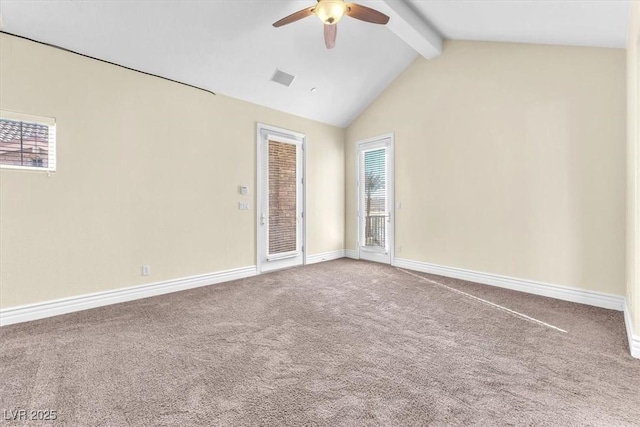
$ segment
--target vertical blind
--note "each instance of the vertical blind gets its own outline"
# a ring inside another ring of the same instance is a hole
[[[361,245],[369,247],[386,249],[388,207],[387,200],[387,148],[379,148],[361,152],[360,159],[360,201],[363,232],[364,240]]]
[[[0,165],[16,167],[40,168],[48,170],[55,170],[55,125],[10,119],[2,117],[0,120]]]
[[[280,254],[297,250],[297,147],[293,144],[269,141],[268,146],[268,202],[269,212],[268,243],[269,255]]]

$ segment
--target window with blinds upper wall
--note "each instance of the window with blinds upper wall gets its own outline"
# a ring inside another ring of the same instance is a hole
[[[51,172],[56,170],[56,130],[55,119],[6,111],[0,111],[0,167],[10,169],[38,170]]]

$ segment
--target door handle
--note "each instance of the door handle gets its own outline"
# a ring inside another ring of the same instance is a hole
[[[265,219],[266,219],[264,214],[261,214],[260,220],[260,224],[263,225],[265,224]]]

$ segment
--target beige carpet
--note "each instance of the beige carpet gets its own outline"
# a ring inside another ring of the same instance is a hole
[[[433,276],[421,275],[562,329],[564,333],[388,266],[349,260],[338,260],[198,289],[116,305],[0,329],[0,416],[17,409],[58,411],[56,425],[81,426],[301,425],[310,426],[534,425],[538,426],[575,425],[610,426],[640,425],[640,361],[629,357],[622,313]],[[0,425],[21,425],[4,419]]]

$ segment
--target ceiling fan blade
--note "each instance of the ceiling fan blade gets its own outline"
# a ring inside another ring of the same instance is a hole
[[[278,27],[292,23],[304,18],[313,14],[315,8],[311,7],[310,8],[306,8],[292,14],[286,17],[281,19],[273,24],[274,27]]]
[[[386,25],[390,18],[386,15],[374,9],[364,6],[353,3],[349,3],[351,4],[347,4],[347,9],[346,14],[351,17],[357,19],[367,22],[377,24]]]
[[[331,49],[335,47],[336,38],[337,34],[337,25],[329,25],[325,24],[324,27],[324,32],[325,44],[327,49]]]

